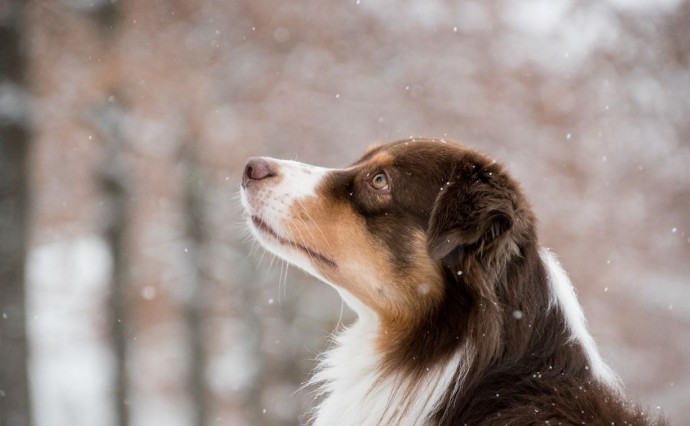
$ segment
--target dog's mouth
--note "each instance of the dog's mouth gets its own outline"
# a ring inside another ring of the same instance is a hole
[[[337,268],[337,264],[331,259],[301,244],[297,243],[279,235],[276,231],[260,218],[252,214],[251,218],[252,222],[256,228],[265,234],[271,237],[283,245],[291,247],[299,250],[306,254],[310,258],[318,261],[332,268]]]

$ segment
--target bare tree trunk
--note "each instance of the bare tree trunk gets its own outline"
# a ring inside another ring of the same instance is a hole
[[[110,312],[111,337],[116,359],[115,384],[116,425],[127,426],[129,422],[129,404],[127,400],[128,381],[127,374],[127,355],[128,281],[126,248],[128,221],[128,168],[126,158],[125,141],[121,133],[122,110],[115,104],[110,104],[102,108],[97,109],[92,118],[105,143],[104,161],[100,171],[99,179],[105,199],[104,207],[105,223],[104,233],[112,256],[112,273],[110,287],[110,299],[108,304]]]
[[[28,116],[28,96],[25,84],[25,66],[22,42],[22,14],[23,0],[5,0],[0,17],[0,316],[0,426],[26,426],[31,424],[30,401],[28,375],[28,351],[25,303],[25,264],[27,248],[29,207],[28,198],[28,159],[30,143],[30,126]]]
[[[186,230],[188,245],[185,249],[190,259],[188,278],[188,285],[190,290],[189,297],[186,301],[186,314],[188,326],[190,352],[189,367],[189,386],[194,404],[194,424],[198,426],[204,426],[208,424],[208,400],[209,394],[205,378],[206,366],[206,331],[203,317],[205,309],[204,288],[204,267],[205,257],[202,252],[207,245],[207,238],[204,228],[204,218],[205,180],[192,143],[183,147],[183,168],[185,183],[185,192]]]
[[[117,72],[111,82],[111,101],[106,104],[97,106],[90,117],[105,143],[103,163],[99,172],[99,179],[105,200],[104,207],[105,236],[112,258],[112,271],[110,287],[109,314],[111,340],[115,354],[115,424],[119,426],[128,426],[130,422],[130,414],[128,396],[129,382],[127,374],[128,358],[127,354],[128,326],[128,296],[129,284],[127,250],[128,218],[129,205],[127,147],[122,132],[123,119],[125,112],[117,95],[120,83]],[[86,10],[96,22],[102,36],[103,50],[116,49],[117,30],[120,14],[120,3],[106,0],[92,3]]]

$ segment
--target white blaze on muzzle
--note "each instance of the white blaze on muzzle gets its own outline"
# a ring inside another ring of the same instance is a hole
[[[303,209],[302,202],[317,195],[317,189],[331,169],[309,165],[295,161],[262,157],[249,160],[242,180],[241,201],[249,216],[248,221],[252,233],[267,249],[289,262],[320,278],[321,278],[313,264],[314,261],[335,265],[331,260],[311,249],[304,241],[304,236],[300,234],[295,219],[290,216],[291,209]]]

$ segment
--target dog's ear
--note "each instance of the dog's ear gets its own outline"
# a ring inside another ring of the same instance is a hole
[[[514,193],[496,168],[490,167],[493,171],[481,169],[473,165],[466,165],[454,171],[450,179],[437,196],[432,210],[428,227],[428,250],[431,257],[437,260],[442,260],[452,254],[455,259],[469,249],[482,249],[512,228],[514,217]]]

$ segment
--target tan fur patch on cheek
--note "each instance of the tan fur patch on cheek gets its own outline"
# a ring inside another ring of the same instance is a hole
[[[410,248],[409,261],[404,269],[391,271],[393,276],[391,283],[395,286],[395,290],[398,295],[398,305],[392,307],[388,313],[390,318],[397,319],[404,317],[412,317],[424,314],[442,298],[444,290],[444,281],[443,274],[438,263],[432,260],[427,253],[426,244],[426,234],[419,229],[410,237],[408,241],[402,242]],[[403,308],[404,312],[395,311]]]
[[[366,230],[364,219],[357,215],[348,203],[342,202],[338,203],[319,197],[312,197],[292,207],[289,213],[292,230],[307,247],[331,259],[338,265],[335,269],[316,262],[311,262],[321,275],[329,281],[346,289],[366,305],[378,312],[394,301],[399,295],[393,289],[391,283],[394,279],[389,254]]]
[[[443,273],[439,264],[431,259],[427,253],[426,236],[421,230],[414,233],[410,242],[412,250],[408,267],[403,271],[397,271],[397,276],[394,281],[399,302],[389,307],[381,317],[381,326],[384,331],[379,337],[377,344],[380,350],[385,352],[395,347],[400,338],[408,333],[410,329],[424,323],[428,319],[429,313],[443,300],[445,289]]]
[[[425,233],[420,230],[414,233],[411,243],[412,250],[410,267],[405,276],[400,278],[408,284],[407,290],[411,298],[421,298],[431,303],[436,299],[442,295],[444,278],[441,270],[438,264],[429,257],[427,250],[427,239]]]
[[[336,203],[320,197],[313,197],[293,206],[290,212],[292,227],[307,247],[331,259],[337,264],[336,268],[313,261],[313,265],[326,280],[347,290],[365,304],[378,313],[380,317],[398,321],[421,315],[441,297],[443,292],[443,278],[437,265],[426,254],[426,236],[421,230],[414,234],[411,241],[404,242],[412,245],[411,265],[403,271],[394,270],[393,253],[368,232],[363,218],[356,214],[348,203]]]

